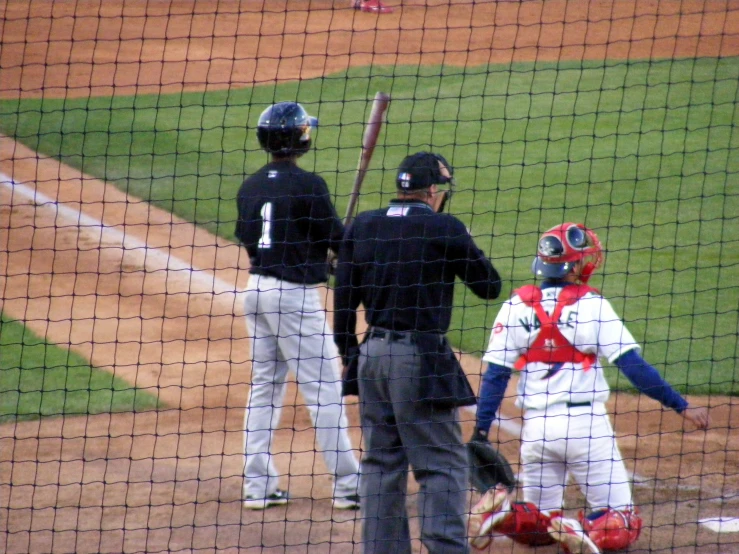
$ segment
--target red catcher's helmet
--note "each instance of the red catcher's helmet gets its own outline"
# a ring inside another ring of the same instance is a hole
[[[578,282],[585,284],[602,263],[604,257],[601,244],[597,236],[593,231],[578,223],[567,222],[547,230],[541,237],[538,244],[537,256],[532,265],[532,272],[538,277],[542,277],[546,279],[561,279],[570,273],[578,261],[585,260],[578,276]]]

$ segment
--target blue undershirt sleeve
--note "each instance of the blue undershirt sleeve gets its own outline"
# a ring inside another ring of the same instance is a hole
[[[615,363],[632,384],[642,393],[679,413],[685,410],[688,406],[688,402],[664,380],[656,369],[645,361],[636,350],[629,350],[616,359]]]
[[[501,365],[489,363],[487,371],[483,375],[477,412],[477,421],[476,428],[482,431],[486,434],[489,430],[504,397],[508,382],[512,373],[511,369]]]

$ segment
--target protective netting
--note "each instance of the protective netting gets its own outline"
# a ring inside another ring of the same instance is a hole
[[[236,241],[237,193],[244,179],[269,161],[255,132],[261,112],[278,101],[296,101],[320,121],[299,167],[321,176],[341,217],[349,204],[373,97],[383,91],[391,98],[358,201],[358,212],[384,207],[395,195],[396,170],[406,155],[423,150],[438,152],[453,166],[456,187],[446,210],[460,219],[503,277],[502,295],[487,303],[458,283],[448,335],[477,394],[486,363],[481,362],[499,309],[512,292],[533,279],[530,270],[540,233],[564,221],[579,221],[598,232],[606,261],[589,283],[602,291],[641,346],[641,354],[693,406],[710,406],[711,425],[705,433],[636,389],[614,364],[602,359],[612,392],[607,405],[644,527],[631,552],[739,552],[739,467],[737,436],[739,288],[739,3],[734,0],[524,0],[520,1],[412,0],[355,3],[351,0],[162,1],[158,0],[0,0],[0,552],[360,552],[365,512],[341,509],[320,445],[334,439],[338,462],[363,455],[357,397],[346,398],[349,456],[340,437],[312,424],[312,416],[338,407],[311,404],[311,387],[337,387],[340,367],[331,333],[320,334],[323,383],[302,367],[315,367],[312,348],[285,350],[270,360],[288,364],[282,399],[280,378],[259,444],[266,448],[290,501],[263,511],[244,507],[244,434],[254,358],[244,315],[250,256]],[[513,375],[489,438],[522,476],[522,425]],[[320,286],[270,312],[281,334],[305,313],[333,312],[333,288]],[[419,517],[419,485],[408,476],[411,549],[422,552],[421,529],[445,527]],[[580,490],[568,485],[563,508],[573,517],[586,505]],[[497,552],[526,552],[530,548],[500,537],[490,547]],[[476,423],[475,409],[458,411],[464,441]],[[394,536],[377,551],[392,553]]]

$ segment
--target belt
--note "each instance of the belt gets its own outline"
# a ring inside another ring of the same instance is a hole
[[[566,406],[569,408],[578,407],[588,407],[592,406],[592,402],[566,402]]]
[[[378,339],[390,341],[399,341],[410,338],[412,334],[410,331],[406,332],[395,331],[378,328],[371,328],[368,333],[369,339]]]

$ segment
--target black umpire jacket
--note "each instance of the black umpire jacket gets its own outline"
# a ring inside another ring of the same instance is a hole
[[[445,334],[450,326],[455,278],[459,277],[476,295],[484,299],[496,299],[502,290],[500,276],[492,264],[476,245],[463,223],[451,214],[436,214],[428,204],[419,201],[391,200],[389,207],[361,213],[347,229],[340,250],[336,273],[334,330],[336,343],[345,365],[350,365],[359,352],[356,334],[356,311],[361,303],[364,307],[368,326],[396,331]]]

